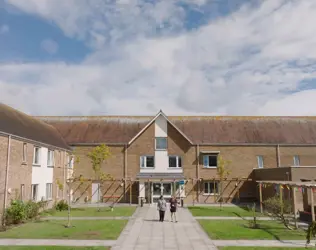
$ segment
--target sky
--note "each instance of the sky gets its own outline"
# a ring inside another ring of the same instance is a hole
[[[35,115],[154,115],[161,109],[168,115],[214,115],[301,116],[316,115],[316,15],[316,0],[90,0],[0,0],[0,101],[24,112]]]

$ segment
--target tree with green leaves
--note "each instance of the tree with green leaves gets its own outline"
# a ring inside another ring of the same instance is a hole
[[[104,163],[111,155],[111,153],[109,147],[104,144],[101,145],[96,147],[91,150],[87,155],[91,162],[93,171],[94,171],[95,176],[95,180],[99,182],[99,186],[100,184],[100,182],[112,178],[110,174],[107,174],[102,171],[102,163]],[[98,202],[99,204],[100,197],[98,197]]]
[[[219,177],[220,181],[219,194],[219,198],[218,196],[220,203],[220,209],[222,209],[222,205],[223,199],[222,194],[223,196],[223,183],[226,178],[227,178],[230,173],[230,172],[227,167],[232,162],[227,160],[225,160],[220,154],[218,157],[217,170],[217,174]]]

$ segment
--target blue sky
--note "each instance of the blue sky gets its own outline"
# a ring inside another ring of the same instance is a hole
[[[119,0],[115,1],[91,0],[30,0],[26,1],[14,0],[0,0],[0,101],[8,104],[25,112],[36,115],[81,115],[127,114],[152,115],[162,108],[166,114],[223,115],[315,115],[316,94],[315,87],[316,39],[312,23],[315,23],[316,2],[312,0],[177,0]]]

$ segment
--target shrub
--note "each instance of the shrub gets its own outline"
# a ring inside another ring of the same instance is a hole
[[[5,214],[5,220],[7,225],[14,224],[18,224],[24,222],[27,218],[26,212],[25,210],[25,206],[23,202],[18,200],[12,200],[9,208],[6,209]]]
[[[34,218],[39,215],[39,213],[41,206],[40,202],[37,203],[33,201],[29,201],[25,203],[25,209],[27,218],[30,219]]]
[[[55,206],[55,208],[57,211],[61,211],[68,210],[69,207],[67,202],[64,200],[59,201]]]

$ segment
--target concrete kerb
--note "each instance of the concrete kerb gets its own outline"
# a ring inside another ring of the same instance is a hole
[[[15,245],[18,246],[112,246],[114,245],[116,241],[114,240],[68,240],[48,239],[0,239],[0,245],[3,246]]]
[[[128,220],[133,217],[72,217],[71,215],[70,220]],[[39,219],[45,221],[52,220],[68,220],[68,217],[57,217],[49,216],[47,217],[43,217]]]
[[[300,240],[285,240],[281,241],[275,240],[213,240],[213,242],[216,246],[220,247],[229,246],[242,246],[247,247],[245,246],[254,247],[258,246],[265,247],[304,247],[306,246],[306,241]],[[310,243],[312,244],[307,245],[309,247],[315,247],[315,244]]]

